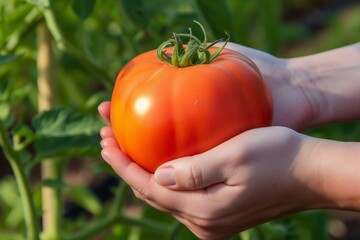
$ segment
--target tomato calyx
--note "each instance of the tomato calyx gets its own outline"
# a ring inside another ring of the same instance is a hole
[[[213,53],[210,53],[209,49],[217,43],[224,40],[223,38],[217,40],[209,44],[207,43],[207,39],[206,32],[203,26],[198,22],[194,20],[195,23],[199,25],[203,33],[204,37],[203,42],[197,37],[192,34],[191,28],[189,28],[189,33],[173,33],[173,37],[160,45],[157,49],[157,57],[161,60],[174,66],[182,68],[202,64],[207,64],[212,62],[220,53],[224,48],[230,39],[230,35],[225,31],[227,37],[224,44]],[[165,48],[169,47],[174,46],[173,51],[171,56],[167,54]],[[182,43],[181,37],[185,37],[189,38],[186,48]]]

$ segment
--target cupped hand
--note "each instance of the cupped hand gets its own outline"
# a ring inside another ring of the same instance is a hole
[[[315,145],[313,139],[297,133],[287,128],[281,127],[272,127],[255,129],[243,133],[204,153],[170,161],[159,167],[155,174],[151,174],[132,161],[120,150],[110,125],[101,130],[102,142],[102,156],[112,167],[117,174],[132,187],[136,196],[159,210],[169,213],[185,225],[196,235],[202,239],[225,239],[241,231],[256,225],[287,214],[305,209],[309,209],[320,204],[320,198],[316,193],[316,189],[322,184],[318,179],[314,179],[316,169],[315,162],[310,155]],[[99,107],[99,112],[108,123],[110,102],[104,102]]]

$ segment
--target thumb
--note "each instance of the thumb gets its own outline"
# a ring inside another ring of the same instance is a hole
[[[217,183],[224,182],[226,174],[225,174],[225,165],[223,159],[207,153],[203,153],[195,156],[187,157],[180,158],[166,163],[161,166],[155,171],[154,175],[155,181],[159,184],[172,189],[191,190],[204,188]]]

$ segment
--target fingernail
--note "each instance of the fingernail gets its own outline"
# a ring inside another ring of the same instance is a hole
[[[101,140],[100,143],[100,145],[103,149],[105,147],[104,140]]]
[[[104,137],[106,132],[104,131],[106,131],[105,127],[102,127],[100,130],[100,136],[103,138]]]
[[[102,158],[108,163],[109,163],[109,162],[107,154],[105,150],[102,150],[101,153]]]
[[[175,174],[173,169],[169,167],[165,168],[161,168],[155,171],[155,176],[154,176],[157,183],[164,186],[171,186],[176,184],[175,178]]]

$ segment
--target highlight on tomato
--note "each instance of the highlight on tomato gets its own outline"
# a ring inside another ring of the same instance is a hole
[[[153,173],[157,167],[166,162],[180,157],[198,154],[208,150],[233,137],[249,129],[271,125],[273,112],[273,107],[271,93],[257,66],[247,57],[237,52],[226,49],[225,45],[229,40],[229,35],[223,46],[219,48],[213,45],[223,40],[221,39],[208,45],[205,31],[201,24],[195,21],[202,29],[204,36],[203,42],[191,33],[185,34],[174,34],[172,38],[159,46],[157,50],[148,51],[137,56],[122,68],[116,80],[112,95],[110,116],[112,127],[121,150],[133,160],[148,171]],[[182,42],[186,38],[189,42],[184,46]]]

